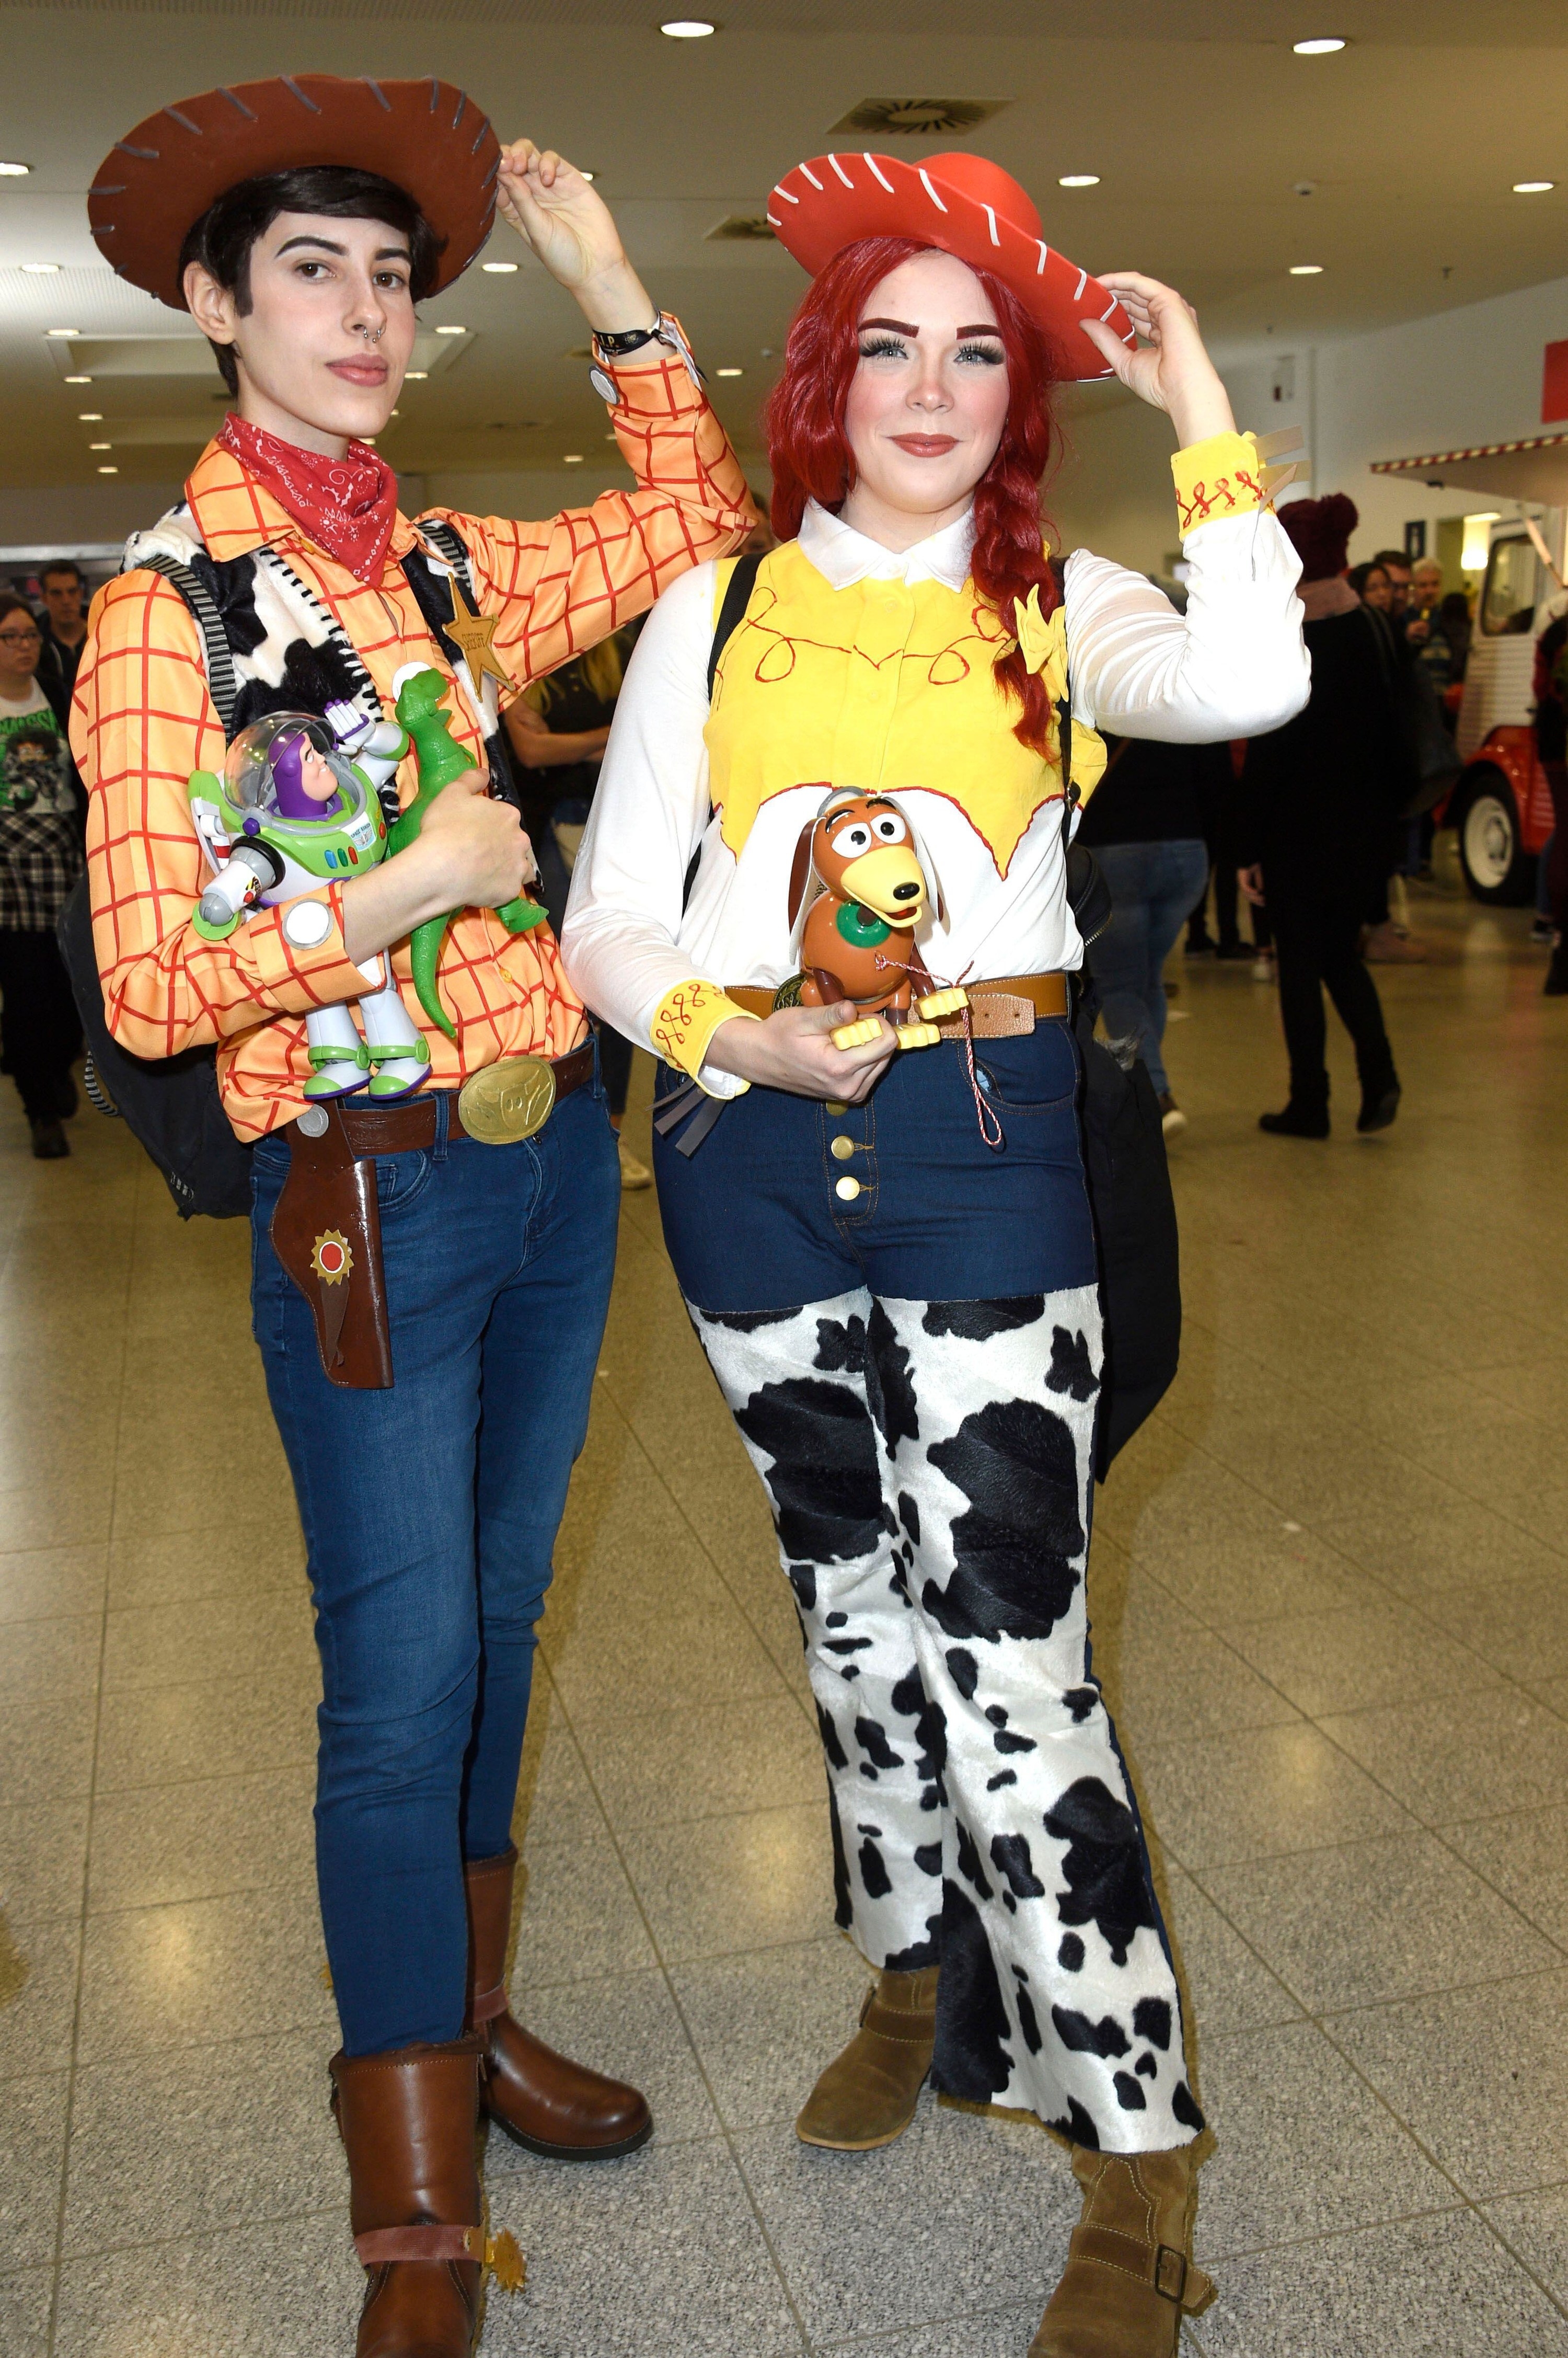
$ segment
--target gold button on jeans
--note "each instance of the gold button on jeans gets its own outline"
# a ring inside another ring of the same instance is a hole
[[[853,1177],[844,1176],[838,1180],[835,1185],[835,1194],[842,1202],[850,1203],[856,1200],[861,1192],[860,1183]]]
[[[848,1135],[840,1134],[834,1137],[830,1142],[830,1151],[835,1159],[847,1162],[856,1151],[855,1141]]]

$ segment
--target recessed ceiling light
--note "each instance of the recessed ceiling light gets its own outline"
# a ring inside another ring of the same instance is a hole
[[[51,263],[27,263],[20,265],[24,274],[38,276],[59,275],[60,265]]]
[[[467,331],[464,326],[453,324],[444,324],[437,327],[436,333],[440,336],[449,337],[464,335]]]
[[[78,328],[54,328],[45,331],[46,338],[52,340],[72,340],[80,337],[82,331]]]
[[[397,417],[400,414],[399,410],[395,407],[389,413],[389,416],[394,418]]]
[[[718,28],[714,22],[701,19],[671,19],[661,23],[660,29],[662,34],[674,39],[698,39],[714,34]]]
[[[102,475],[115,475],[119,471],[116,465],[99,466],[97,471]]]
[[[114,447],[111,442],[102,441],[98,442],[92,442],[88,445],[90,451],[95,452],[107,451]]]
[[[30,174],[31,167],[25,163],[15,161],[0,161],[0,177],[25,177]]]
[[[1319,56],[1342,51],[1348,44],[1344,37],[1315,37],[1296,41],[1292,46],[1294,53],[1303,56]]]
[[[428,373],[424,371],[409,370],[405,373],[405,382],[422,382],[427,380]]]
[[[91,384],[93,381],[91,375],[81,374],[69,374],[63,380],[67,384],[79,385]]]
[[[517,272],[519,265],[515,261],[492,261],[482,263],[481,268],[484,273],[492,275],[511,275]]]
[[[579,176],[590,184],[597,179],[598,175],[596,170],[579,167]]]
[[[568,465],[575,465],[583,463],[583,454],[564,454],[562,463]]]
[[[103,413],[90,412],[78,413],[79,422],[96,423],[103,422]]]
[[[1550,180],[1528,180],[1513,184],[1513,193],[1532,194],[1552,192],[1556,184]]]
[[[1323,265],[1290,265],[1289,276],[1303,276],[1323,275]]]
[[[1079,189],[1100,185],[1100,176],[1097,174],[1071,174],[1059,177],[1058,185],[1065,189]]]
[[[743,374],[742,368],[736,366],[718,368],[715,373],[717,376],[723,378],[738,378]]]

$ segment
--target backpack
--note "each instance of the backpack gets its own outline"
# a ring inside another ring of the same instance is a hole
[[[310,708],[339,694],[380,719],[381,699],[353,645],[328,609],[270,547],[258,550],[247,579],[250,600],[244,628],[237,630],[223,603],[223,589],[235,568],[213,566],[183,507],[127,543],[127,568],[158,571],[181,595],[201,631],[209,690],[227,742],[263,708]],[[235,1134],[222,1106],[213,1047],[197,1045],[166,1059],[142,1059],[121,1046],[109,1033],[93,937],[86,874],[75,885],[58,920],[57,936],[86,1037],[85,1093],[100,1112],[121,1119],[157,1168],[181,1217],[247,1217],[251,1209],[250,1150]],[[454,667],[461,655],[440,627],[450,616],[440,585],[444,575],[456,574],[471,605],[475,602],[470,557],[459,534],[442,520],[428,519],[417,527],[440,557],[439,568],[422,549],[411,552],[402,566],[424,619]],[[251,695],[254,625],[268,618],[275,639],[292,630],[279,684]],[[516,804],[518,794],[495,709],[493,685],[486,679],[482,714],[491,777],[503,797]]]

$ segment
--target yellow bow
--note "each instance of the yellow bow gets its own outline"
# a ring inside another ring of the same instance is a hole
[[[1023,656],[1026,670],[1031,674],[1038,674],[1046,662],[1050,648],[1050,625],[1040,611],[1039,584],[1032,585],[1026,600],[1015,600],[1014,611],[1017,643]]]

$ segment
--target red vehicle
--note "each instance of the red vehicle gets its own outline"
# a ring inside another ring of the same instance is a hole
[[[1533,898],[1537,856],[1553,829],[1551,793],[1536,751],[1532,679],[1537,638],[1566,604],[1564,529],[1568,517],[1568,432],[1531,438],[1375,464],[1371,471],[1478,492],[1513,504],[1515,514],[1491,522],[1487,566],[1458,712],[1457,745],[1466,765],[1455,787],[1434,815],[1440,824],[1454,826],[1465,883],[1475,898],[1496,904],[1525,904]]]

